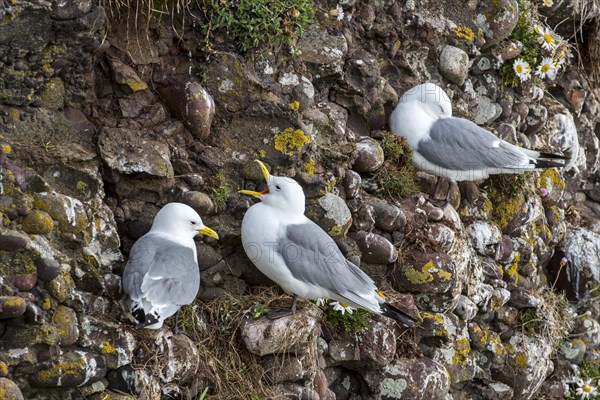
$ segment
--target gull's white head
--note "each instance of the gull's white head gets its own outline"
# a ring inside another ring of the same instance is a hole
[[[154,219],[151,231],[158,232],[180,237],[187,237],[192,238],[198,234],[206,235],[213,238],[218,239],[217,233],[204,225],[201,218],[195,210],[186,204],[174,202],[169,203],[162,207],[156,215]]]
[[[295,180],[288,177],[274,176],[269,173],[265,165],[259,160],[254,160],[260,165],[263,175],[268,186],[268,189],[260,192],[245,190],[241,190],[240,193],[249,195],[260,198],[262,202],[270,206],[289,213],[293,213],[304,214],[305,208],[305,196],[302,188]]]
[[[424,111],[428,113],[431,116],[437,118],[450,117],[452,114],[452,105],[448,96],[440,86],[430,82],[428,82],[414,87],[405,92],[400,99],[398,104],[418,102],[424,106]]]

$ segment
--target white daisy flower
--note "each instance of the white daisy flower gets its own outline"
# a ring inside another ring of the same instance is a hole
[[[543,0],[543,4],[545,7],[549,7],[553,6],[554,2],[553,0]]]
[[[517,77],[523,82],[531,78],[531,68],[529,65],[529,63],[520,58],[516,60],[515,60],[513,64],[513,68]]]
[[[542,48],[547,50],[551,50],[555,48],[557,44],[556,35],[550,28],[544,28],[536,25],[536,31],[539,35],[538,42],[542,44]]]
[[[343,9],[340,4],[337,4],[335,9],[330,11],[329,14],[332,16],[337,18],[337,20],[343,20],[345,15]]]
[[[325,305],[325,299],[322,298],[318,298],[316,301],[316,305],[320,307]]]
[[[552,79],[556,74],[556,69],[554,61],[551,57],[544,57],[541,62],[538,66],[535,72],[536,75],[543,79],[547,76]]]
[[[576,382],[578,387],[576,389],[576,395],[580,396],[581,399],[586,399],[591,396],[595,395],[597,388],[591,385],[591,380],[589,379],[586,381],[581,380],[583,379],[578,379]]]
[[[352,315],[354,308],[347,305],[343,303],[341,303],[337,301],[333,301],[329,304],[337,311],[340,311],[344,316],[345,312],[347,312]]]

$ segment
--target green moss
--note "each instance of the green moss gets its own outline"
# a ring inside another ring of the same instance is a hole
[[[564,190],[566,186],[566,182],[565,181],[560,174],[556,168],[550,168],[543,171],[540,175],[537,180],[537,185],[538,189],[544,188],[550,192],[554,189]]]
[[[515,357],[515,362],[518,366],[522,367],[526,367],[528,364],[529,359],[528,358],[526,354],[522,353],[518,353]]]
[[[278,151],[291,157],[301,151],[303,147],[311,142],[310,136],[307,136],[301,129],[286,128],[274,138],[274,148]]]
[[[218,212],[224,209],[228,199],[230,198],[234,191],[235,184],[226,176],[224,172],[220,171],[217,175],[209,180],[208,185],[210,188],[210,196],[213,202],[215,207],[215,211]]]
[[[361,331],[369,325],[370,315],[369,311],[358,309],[353,310],[352,314],[347,312],[343,314],[329,306],[323,308],[323,314],[325,322],[334,329],[340,329],[349,332],[357,332]]]

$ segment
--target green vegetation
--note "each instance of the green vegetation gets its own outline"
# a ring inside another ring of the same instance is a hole
[[[410,194],[418,191],[414,167],[412,164],[412,151],[404,138],[393,134],[386,134],[381,143],[385,159],[383,166],[377,172],[374,177],[379,189],[379,193],[387,196],[391,198],[400,197],[404,197]]]
[[[300,35],[313,18],[315,5],[312,0],[202,0],[202,10],[207,21],[204,27],[206,33],[207,43],[210,47],[210,38],[217,32],[225,32],[233,37],[241,51],[246,51],[264,45],[272,44],[276,41],[289,42],[295,37]]]
[[[352,310],[352,313],[348,312],[342,313],[329,306],[324,307],[322,307],[324,314],[324,320],[332,329],[340,329],[344,331],[355,332],[359,332],[368,326],[371,312],[360,309],[356,309]]]
[[[512,175],[508,174],[492,175],[488,178],[484,186],[484,188],[489,194],[491,198],[506,199],[514,199],[525,193],[531,186],[534,176],[532,172],[522,172],[524,173]]]
[[[516,40],[522,43],[523,49],[519,58],[527,62],[532,69],[541,59],[541,47],[537,40],[537,35],[535,31],[535,18],[537,11],[530,0],[517,0],[519,8],[519,17],[518,22],[510,37],[511,39]],[[518,86],[520,82],[513,69],[513,62],[505,62],[500,69],[500,73],[503,83],[508,86]],[[532,80],[541,81],[533,73]]]
[[[225,206],[227,201],[234,191],[234,184],[230,179],[226,177],[225,173],[221,171],[222,172],[218,172],[216,176],[209,178],[208,183],[207,183],[211,190],[210,196],[214,204],[216,212],[222,211]]]

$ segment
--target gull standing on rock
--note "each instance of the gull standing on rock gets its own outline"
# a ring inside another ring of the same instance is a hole
[[[305,207],[305,196],[301,187],[295,180],[287,177],[271,176],[262,161],[257,160],[269,188],[261,192],[242,190],[241,193],[257,197],[261,200],[247,211],[242,221],[242,244],[247,255],[259,270],[293,296],[291,309],[267,315],[272,319],[295,313],[297,296],[313,300],[322,299],[334,299],[346,307],[354,307],[385,315],[398,321],[408,327],[415,325],[415,320],[400,310],[385,302],[383,294],[377,289],[372,279],[359,268],[344,257],[331,237],[322,229],[304,215]]]
[[[413,151],[413,162],[417,168],[437,176],[442,177],[455,181],[484,179],[493,174],[517,174],[527,171],[533,171],[553,167],[565,167],[565,156],[531,150],[516,146],[501,139],[467,119],[452,117],[452,106],[449,97],[439,86],[429,82],[414,87],[403,94],[390,117],[390,126],[391,132],[405,138]],[[447,194],[445,204],[449,200]]]
[[[135,242],[131,250],[122,280],[123,291],[128,297],[129,310],[138,322],[137,328],[159,329],[163,326],[164,320],[179,311],[180,307],[191,303],[197,295],[200,284],[200,274],[194,237],[199,234],[218,239],[217,233],[204,225],[201,218],[193,208],[181,203],[168,203],[157,213],[150,231]]]

